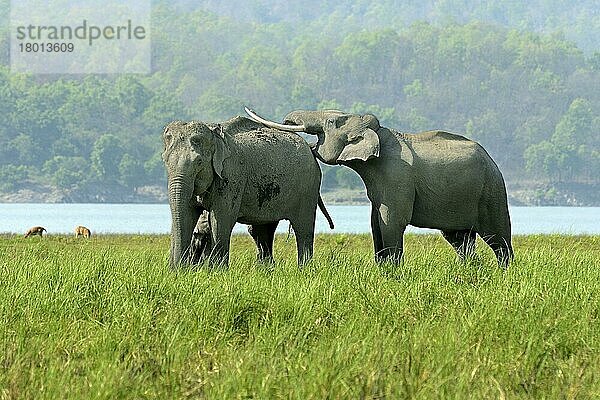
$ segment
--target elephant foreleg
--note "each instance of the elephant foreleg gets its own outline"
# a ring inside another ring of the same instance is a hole
[[[257,225],[252,225],[248,227],[248,231],[252,237],[257,247],[258,252],[257,259],[260,262],[274,262],[273,255],[273,244],[275,232],[278,224],[278,221],[273,223]]]
[[[218,263],[228,265],[231,234],[235,224],[235,220],[226,216],[224,217],[219,217],[218,213],[211,212],[209,216],[212,239],[212,249],[210,253],[210,261]]]
[[[383,244],[379,222],[379,214],[376,208],[373,205],[371,208],[371,226],[372,234],[374,249],[375,258],[377,262],[383,262],[382,256]]]
[[[459,257],[463,260],[468,257],[472,257],[475,253],[476,234],[477,233],[469,229],[470,230],[442,231],[443,237],[450,243],[457,253]]]
[[[382,248],[378,252],[376,256],[377,261],[389,261],[396,264],[400,264],[402,259],[403,249],[403,238],[404,232],[410,218],[406,216],[399,215],[385,205],[380,205],[378,211],[378,222],[381,235]]]
[[[378,262],[391,262],[395,264],[400,264],[402,259],[403,251],[403,236],[405,227],[399,228],[397,229],[393,229],[392,232],[383,232],[384,239],[383,243],[383,247],[378,253],[378,257],[376,257]]]

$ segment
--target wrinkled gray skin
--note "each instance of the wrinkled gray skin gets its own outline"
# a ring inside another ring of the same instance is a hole
[[[272,239],[278,221],[285,219],[289,220],[296,234],[299,265],[312,258],[316,207],[319,195],[321,172],[308,144],[296,134],[271,130],[244,117],[237,117],[220,124],[207,124],[195,121],[189,122],[176,121],[169,124],[163,132],[164,147],[163,158],[167,170],[169,199],[172,217],[172,231],[170,261],[173,266],[191,261],[190,247],[193,231],[202,211],[208,210],[212,248],[209,253],[212,260],[222,263],[228,263],[230,238],[234,224],[238,222],[251,225],[253,231],[262,232],[261,237]]]
[[[476,233],[493,249],[500,265],[506,267],[513,255],[511,243],[511,228],[504,180],[496,164],[479,144],[461,136],[441,131],[432,131],[415,134],[405,134],[380,126],[376,117],[370,114],[364,115],[347,114],[340,111],[329,110],[325,111],[294,111],[285,117],[284,124],[305,125],[305,131],[318,137],[315,151],[318,158],[327,164],[342,164],[356,171],[364,181],[371,204],[371,224],[376,260],[400,262],[403,250],[403,235],[407,225],[441,230],[444,237],[462,257],[474,252]]]

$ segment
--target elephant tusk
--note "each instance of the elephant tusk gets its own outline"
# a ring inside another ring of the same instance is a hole
[[[301,132],[305,131],[305,125],[290,125],[282,124],[267,120],[259,116],[252,110],[247,107],[244,107],[245,111],[251,119],[268,127],[286,131],[293,132]]]

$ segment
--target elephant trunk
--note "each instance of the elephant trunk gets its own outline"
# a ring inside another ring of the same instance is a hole
[[[192,203],[193,189],[193,185],[180,178],[174,178],[169,181],[169,196],[172,219],[172,226],[170,258],[170,264],[174,267],[187,262],[190,255],[190,247],[193,231],[200,212]]]
[[[323,110],[311,111],[297,110],[291,112],[284,117],[284,124],[300,124],[305,128],[305,132],[311,134],[319,136],[324,133],[324,128],[325,122],[328,118],[343,115],[343,112],[336,110]]]

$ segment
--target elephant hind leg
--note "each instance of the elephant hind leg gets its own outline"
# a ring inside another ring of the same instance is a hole
[[[479,207],[481,213],[479,223],[478,234],[495,253],[499,266],[506,269],[514,256],[511,241],[511,224],[507,205],[504,201],[500,204],[489,200]],[[500,198],[505,199],[507,194],[504,193]]]
[[[248,231],[252,237],[256,245],[258,251],[257,256],[257,260],[260,262],[274,262],[273,255],[273,244],[275,232],[278,224],[278,221],[272,223],[257,225],[252,225],[248,227]]]
[[[475,253],[476,233],[475,231],[468,229],[470,230],[460,230],[442,231],[443,237],[450,243],[457,253],[459,257],[463,260],[468,257],[472,257]]]
[[[506,236],[507,235],[479,233],[480,235],[486,243],[494,252],[496,256],[499,266],[505,269],[508,268],[510,261],[513,259],[514,255],[511,243],[510,235]]]
[[[291,225],[295,233],[296,239],[298,259],[298,265],[301,266],[312,259],[313,254],[314,234],[314,211],[313,214],[313,218],[306,217],[292,220],[290,220]]]

